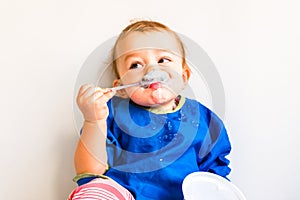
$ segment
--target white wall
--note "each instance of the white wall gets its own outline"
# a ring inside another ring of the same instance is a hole
[[[299,5],[297,1],[254,0],[242,1],[235,0],[223,1],[182,1],[178,4],[173,0],[148,2],[133,0],[124,1],[76,0],[42,0],[13,1],[1,1],[0,10],[1,33],[0,42],[0,80],[1,132],[0,137],[1,178],[0,189],[1,199],[50,199],[65,199],[75,185],[71,180],[74,175],[73,162],[73,154],[78,137],[73,115],[73,90],[79,70],[89,54],[103,42],[120,32],[131,18],[146,17],[163,22],[178,32],[186,35],[199,44],[208,54],[215,64],[223,81],[226,98],[225,122],[233,144],[231,180],[245,193],[247,199],[300,199],[300,193],[297,185],[300,178],[300,154],[298,149],[300,140],[300,130],[298,113],[300,109],[299,80],[300,64],[299,54],[300,50]]]

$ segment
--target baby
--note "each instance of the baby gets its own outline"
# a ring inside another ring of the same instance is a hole
[[[198,171],[212,172],[225,178],[230,173],[229,160],[225,157],[230,153],[231,147],[226,130],[222,122],[214,113],[197,101],[184,97],[179,94],[188,82],[191,72],[185,58],[184,45],[176,33],[166,26],[160,23],[152,21],[138,21],[125,28],[119,36],[113,48],[113,67],[116,77],[112,86],[128,85],[132,86],[117,91],[115,96],[115,88],[100,88],[91,84],[83,85],[78,92],[77,103],[84,117],[84,122],[75,154],[75,167],[77,175],[74,180],[79,186],[70,194],[69,199],[177,199],[183,200],[183,196],[181,187],[183,180],[188,174]]]

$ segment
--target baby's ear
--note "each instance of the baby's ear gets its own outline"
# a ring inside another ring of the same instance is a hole
[[[118,90],[116,91],[117,95],[118,96],[122,98],[128,98],[128,96],[125,90],[126,89],[120,89],[122,90]],[[115,79],[113,82],[113,87],[120,86],[121,84],[121,83],[120,79]]]
[[[188,65],[186,64],[184,64],[183,68],[182,77],[185,84],[187,84],[191,74],[191,71]]]

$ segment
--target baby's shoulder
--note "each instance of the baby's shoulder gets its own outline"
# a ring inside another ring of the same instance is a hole
[[[196,114],[194,113],[199,113],[201,117],[205,118],[206,119],[211,120],[211,119],[215,120],[219,122],[221,122],[221,120],[219,116],[212,110],[208,107],[203,104],[199,101],[194,99],[192,99],[185,97],[185,101],[184,108],[187,111]]]
[[[199,112],[213,112],[210,109],[199,101],[198,100],[185,97],[183,98],[185,99],[184,106],[182,106],[186,109],[191,110],[199,110]]]

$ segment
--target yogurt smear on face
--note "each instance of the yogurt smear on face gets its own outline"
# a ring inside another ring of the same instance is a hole
[[[160,85],[158,84],[166,82],[169,78],[169,76],[167,72],[160,70],[153,70],[148,73],[142,78],[142,82],[144,82],[146,86],[151,88],[157,89]]]

